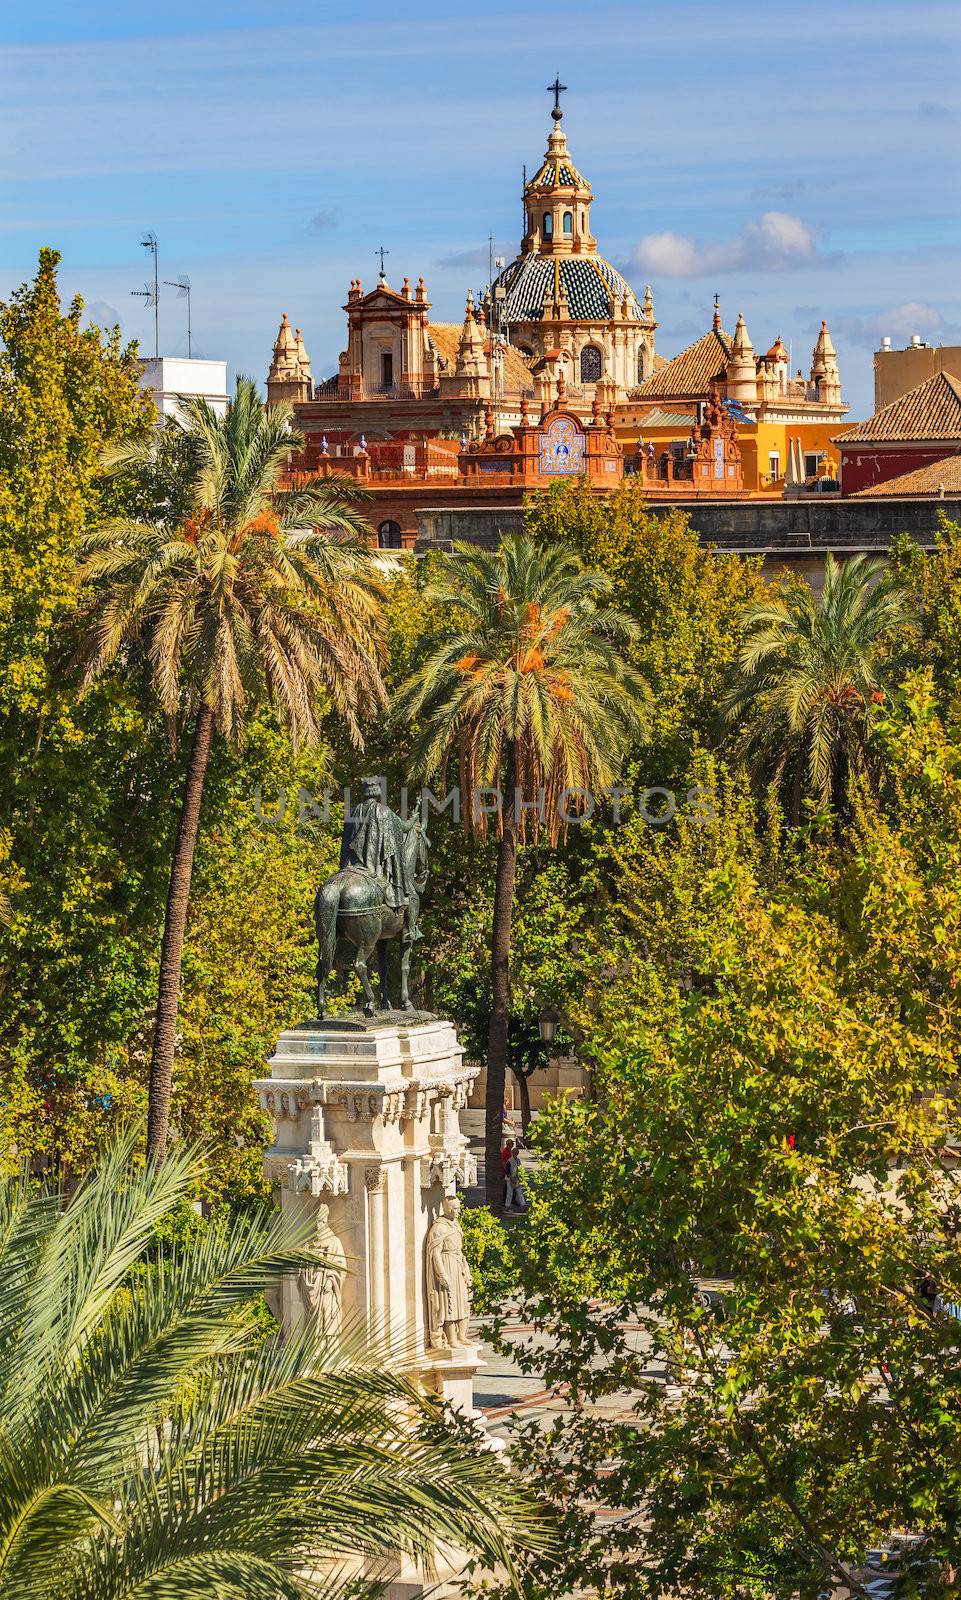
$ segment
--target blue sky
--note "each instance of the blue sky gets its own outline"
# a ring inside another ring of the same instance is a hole
[[[882,333],[961,341],[961,9],[955,4],[892,4],[885,0],[814,0],[790,11],[753,0],[676,0],[672,7],[491,1],[475,12],[430,0],[345,4],[204,0],[118,5],[53,0],[0,22],[0,293],[31,275],[41,244],[63,251],[63,288],[152,351],[152,316],[129,292],[143,285],[147,263],[137,241],[148,227],[159,236],[161,277],[191,276],[196,353],[220,357],[263,380],[281,311],[303,328],[316,378],[333,373],[343,341],[343,301],[352,276],[374,283],[376,246],[385,244],[389,279],[424,275],[437,320],[460,319],[465,291],[486,278],[487,234],[500,254],[514,255],[520,231],[520,171],[541,159],[549,124],[548,80],[561,71],[570,150],[595,189],[593,225],[601,250],[640,287],[653,283],[660,351],[669,356],[707,328],[715,289],[727,328],[743,309],[755,347],[766,348],[779,333],[806,368],[820,316],[826,316],[838,343],[845,392],[856,416],[872,409],[871,353]],[[185,354],[184,305],[168,290],[161,306],[161,349]]]

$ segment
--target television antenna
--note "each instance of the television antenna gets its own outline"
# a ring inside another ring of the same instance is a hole
[[[152,306],[154,310],[155,344],[155,357],[159,357],[159,250],[157,236],[149,230],[140,241],[141,247],[151,253],[153,260],[153,286],[148,282],[143,290],[131,291],[133,296],[143,299],[148,306]]]
[[[174,287],[178,292],[178,298],[186,298],[188,360],[192,355],[191,308],[191,288],[190,279],[185,273],[177,280],[164,280],[165,286]]]

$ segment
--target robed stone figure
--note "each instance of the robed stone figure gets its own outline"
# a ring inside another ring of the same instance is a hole
[[[459,1222],[460,1202],[456,1196],[445,1196],[442,1210],[429,1229],[426,1242],[426,1279],[429,1344],[433,1348],[463,1346],[469,1342],[468,1329],[470,1310],[471,1277],[463,1251],[463,1233]]]
[[[329,1207],[320,1205],[317,1212],[316,1229],[310,1252],[316,1257],[316,1264],[303,1268],[300,1274],[300,1290],[306,1318],[320,1336],[328,1340],[336,1340],[340,1334],[342,1322],[343,1279],[347,1263],[343,1247],[329,1225]]]

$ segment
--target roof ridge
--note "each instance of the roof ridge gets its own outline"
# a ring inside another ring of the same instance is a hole
[[[854,442],[888,438],[896,439],[951,438],[961,437],[961,383],[951,374],[940,368],[912,388],[876,410],[866,419],[856,424],[843,436]]]

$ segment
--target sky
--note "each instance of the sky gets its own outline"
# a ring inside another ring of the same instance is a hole
[[[342,307],[352,277],[372,288],[382,243],[390,282],[424,275],[435,321],[461,320],[466,290],[487,281],[488,239],[509,260],[519,249],[521,169],[541,161],[550,124],[547,84],[560,72],[570,153],[595,190],[591,224],[601,250],[641,292],[651,282],[659,325],[655,347],[668,358],[708,328],[716,291],[726,329],[743,310],[756,350],[781,337],[805,372],[821,317],[826,317],[838,347],[843,387],[855,418],[873,410],[872,352],[882,337],[961,343],[961,6],[882,0],[816,0],[788,9],[764,0],[676,0],[669,6],[491,0],[477,13],[437,0],[330,5],[326,0],[156,0],[153,5],[57,0],[15,10],[7,0],[0,19],[0,297],[32,275],[41,245],[61,250],[64,296],[81,293],[91,316],[153,351],[152,312],[135,295],[149,272],[140,238],[151,229],[159,240],[160,279],[190,278],[195,354],[222,358],[263,382],[282,311],[303,330],[316,380],[335,373],[346,322]],[[161,353],[186,354],[185,300],[161,288]]]

